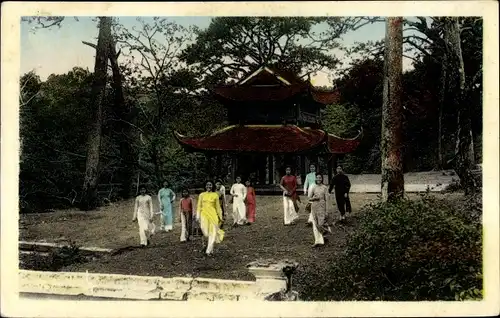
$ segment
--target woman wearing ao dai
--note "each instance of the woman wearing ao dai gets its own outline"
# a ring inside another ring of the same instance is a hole
[[[206,252],[207,255],[212,255],[214,244],[222,242],[224,235],[224,231],[220,229],[220,225],[222,224],[223,220],[222,212],[218,193],[213,191],[214,184],[211,182],[207,182],[206,187],[206,191],[199,195],[197,207],[197,218],[204,236],[208,238],[208,242]]]
[[[325,230],[329,231],[329,227],[327,225],[327,210],[328,188],[322,182],[322,176],[318,174],[316,177],[316,186],[312,188],[309,194],[309,200],[311,203],[311,211],[313,227],[313,233],[315,240],[314,246],[324,245],[323,233]]]

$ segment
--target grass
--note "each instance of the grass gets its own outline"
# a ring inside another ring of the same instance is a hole
[[[179,243],[180,227],[179,215],[175,216],[174,232],[166,233],[158,233],[151,239],[151,245],[144,249],[137,248],[139,237],[136,223],[132,223],[133,200],[118,203],[104,207],[97,211],[85,212],[74,210],[67,210],[41,214],[28,214],[20,216],[20,240],[41,241],[65,243],[71,241],[78,246],[89,246],[120,249],[116,254],[106,256],[91,262],[66,266],[61,271],[83,271],[121,274],[167,276],[196,276],[216,278],[254,280],[253,276],[248,273],[245,267],[249,262],[262,258],[285,259],[294,259],[301,264],[331,262],[337,253],[343,250],[347,233],[355,229],[356,223],[356,213],[363,205],[378,200],[377,194],[352,193],[351,200],[354,215],[344,224],[336,224],[326,246],[320,249],[312,249],[313,239],[312,229],[304,224],[307,218],[302,205],[299,222],[295,226],[283,227],[282,197],[278,196],[257,196],[257,209],[256,224],[227,230],[224,242],[216,245],[214,257],[208,258],[201,252],[202,244],[200,237],[190,242]],[[329,209],[338,218],[337,208],[330,204]],[[231,223],[230,215],[226,221],[226,226]],[[156,215],[155,224],[159,226],[159,219]]]

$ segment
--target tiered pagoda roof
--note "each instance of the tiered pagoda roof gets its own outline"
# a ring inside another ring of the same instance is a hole
[[[349,139],[342,138],[328,133],[323,130],[307,128],[303,128],[293,125],[233,125],[217,131],[210,135],[201,137],[188,137],[175,132],[175,136],[179,143],[189,150],[194,151],[235,152],[270,153],[303,153],[311,151],[315,151],[340,154],[352,152],[357,148],[361,141],[362,131],[355,138]]]
[[[308,127],[300,127],[294,124],[249,124],[245,125],[241,124],[234,124],[206,136],[194,137],[184,136],[177,132],[173,133],[180,144],[189,151],[208,152],[230,152],[237,153],[241,152],[254,153],[305,153],[310,152],[340,154],[352,152],[357,148],[361,141],[362,131],[355,138],[347,139],[330,134],[321,129],[316,129]],[[306,81],[292,73],[274,70],[265,66],[258,69],[249,76],[232,85],[224,85],[216,87],[213,92],[224,104],[237,106],[243,102],[251,102],[255,104],[262,102],[279,102],[287,100],[299,94],[306,98],[306,103],[311,103],[317,108],[337,102],[339,95],[337,91],[328,91],[320,90],[312,86],[310,81]]]
[[[274,70],[266,66],[260,68],[243,80],[235,84],[218,86],[213,91],[217,97],[223,99],[231,101],[279,101],[284,100],[299,94],[308,92],[313,100],[323,105],[331,104],[338,101],[339,95],[337,91],[329,91],[321,90],[312,86],[310,82],[302,79],[295,75],[288,72]]]

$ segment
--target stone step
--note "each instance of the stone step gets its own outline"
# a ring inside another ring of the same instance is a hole
[[[67,245],[54,243],[45,242],[27,241],[19,241],[19,251],[29,251],[47,253],[64,248],[64,247],[68,247]],[[113,249],[94,247],[78,247],[83,256],[94,256],[110,254],[114,251]]]
[[[56,272],[33,271],[21,270],[19,274],[20,282],[20,292],[33,294],[78,295],[112,298],[150,300],[156,299],[173,300],[233,300],[252,299],[255,295],[255,282],[198,278],[175,277],[170,278],[107,274]]]

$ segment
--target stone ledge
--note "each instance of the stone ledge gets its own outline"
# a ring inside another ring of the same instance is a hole
[[[135,276],[112,274],[79,273],[57,272],[51,272],[20,270],[19,274],[20,292],[33,294],[78,295],[124,299],[153,300],[153,299],[174,300],[232,300],[255,299],[258,294],[255,282],[199,278],[193,278],[175,277],[171,278]]]
[[[449,184],[441,184],[435,183],[437,184],[405,184],[404,189],[405,187],[405,192],[411,193],[418,192],[426,192],[428,187],[430,192],[440,192],[444,190]],[[381,188],[380,184],[353,184],[350,189],[350,193],[381,193]]]
[[[60,249],[68,245],[54,243],[42,242],[37,242],[19,241],[19,249],[22,250],[33,251],[44,252],[48,252],[55,249]],[[95,254],[106,254],[111,253],[115,250],[112,249],[95,247],[78,247],[83,253],[87,252],[86,254],[90,253]]]

